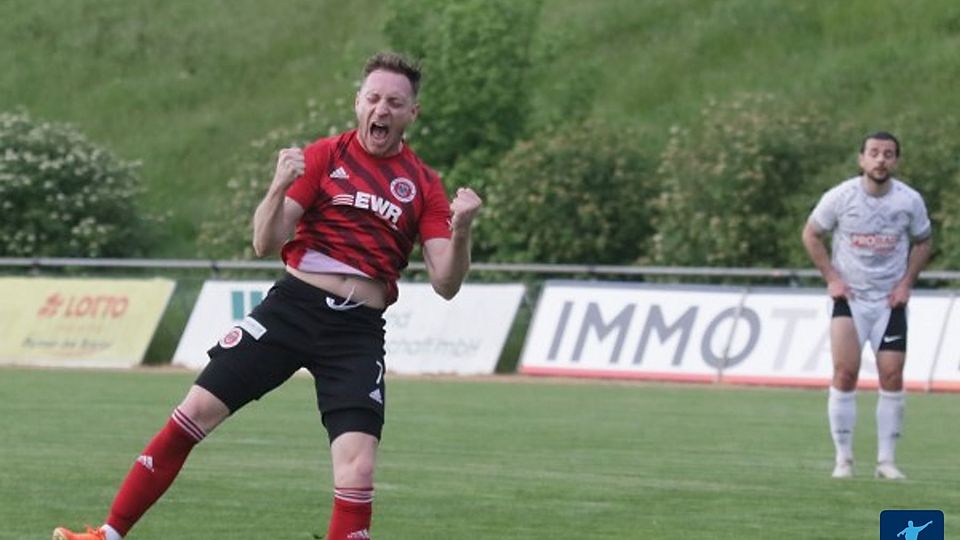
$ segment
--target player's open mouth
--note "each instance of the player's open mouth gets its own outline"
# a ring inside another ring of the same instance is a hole
[[[373,122],[370,126],[369,133],[370,131],[371,138],[379,142],[382,142],[386,140],[389,133],[389,127],[385,124],[377,122]]]

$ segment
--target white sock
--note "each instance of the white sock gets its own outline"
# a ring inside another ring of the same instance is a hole
[[[828,416],[831,434],[835,446],[837,462],[853,461],[853,433],[856,422],[856,390],[845,392],[831,386],[829,390],[828,407]]]
[[[905,406],[905,391],[892,392],[879,389],[876,413],[878,444],[878,463],[885,462],[894,463],[897,439],[900,437]]]
[[[104,524],[101,528],[105,533],[106,540],[122,540],[123,537],[114,529],[110,525]]]

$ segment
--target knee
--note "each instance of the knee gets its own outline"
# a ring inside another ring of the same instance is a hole
[[[376,462],[377,439],[369,434],[354,432],[342,434],[333,442],[331,446],[335,486],[340,487],[368,487],[373,485],[373,481]]]
[[[188,417],[208,434],[212,431],[229,416],[230,412],[228,407],[218,398],[204,388],[194,385],[177,408]]]
[[[835,370],[833,380],[834,386],[838,389],[844,391],[851,391],[855,389],[857,384],[858,376],[858,372],[847,369],[839,368]]]
[[[373,485],[375,466],[375,460],[367,456],[359,455],[353,459],[347,460],[342,460],[336,464],[334,472],[334,485],[338,487],[368,487]]]
[[[880,385],[881,389],[891,392],[897,392],[903,390],[903,380],[902,373],[898,372],[894,372],[890,373],[880,373]]]
[[[375,460],[369,455],[364,453],[356,456],[345,464],[342,471],[345,475],[358,480],[369,480],[371,484],[375,470]]]

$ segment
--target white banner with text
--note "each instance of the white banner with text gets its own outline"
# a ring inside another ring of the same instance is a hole
[[[175,288],[175,282],[169,279],[108,279],[21,277],[2,277],[0,283],[0,364],[63,367],[127,368],[140,364]]]
[[[829,337],[830,301],[820,289],[689,286],[551,281],[544,285],[522,354],[520,372],[530,374],[684,381],[827,387],[832,375]],[[953,308],[954,294],[949,291],[914,291],[908,310],[909,342],[904,378],[908,389],[960,389],[960,336],[947,330],[960,327],[960,319]],[[866,388],[877,387],[877,372],[873,354],[868,345],[863,355],[860,386]]]
[[[524,293],[522,284],[464,284],[455,299],[447,301],[437,295],[428,283],[399,282],[399,300],[387,309],[384,315],[386,326],[386,364],[389,372],[407,374],[493,374]],[[269,281],[206,281],[203,286],[174,355],[173,363],[197,369],[204,367],[208,360],[206,352],[228,331],[242,320],[266,295],[273,283]]]

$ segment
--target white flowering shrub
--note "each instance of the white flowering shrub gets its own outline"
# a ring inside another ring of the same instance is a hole
[[[90,142],[70,125],[35,121],[24,111],[0,112],[0,256],[15,257],[48,256],[81,257],[117,257],[139,255],[145,251],[145,236],[149,219],[136,210],[135,200],[140,191],[137,164],[120,160],[107,150]]]

